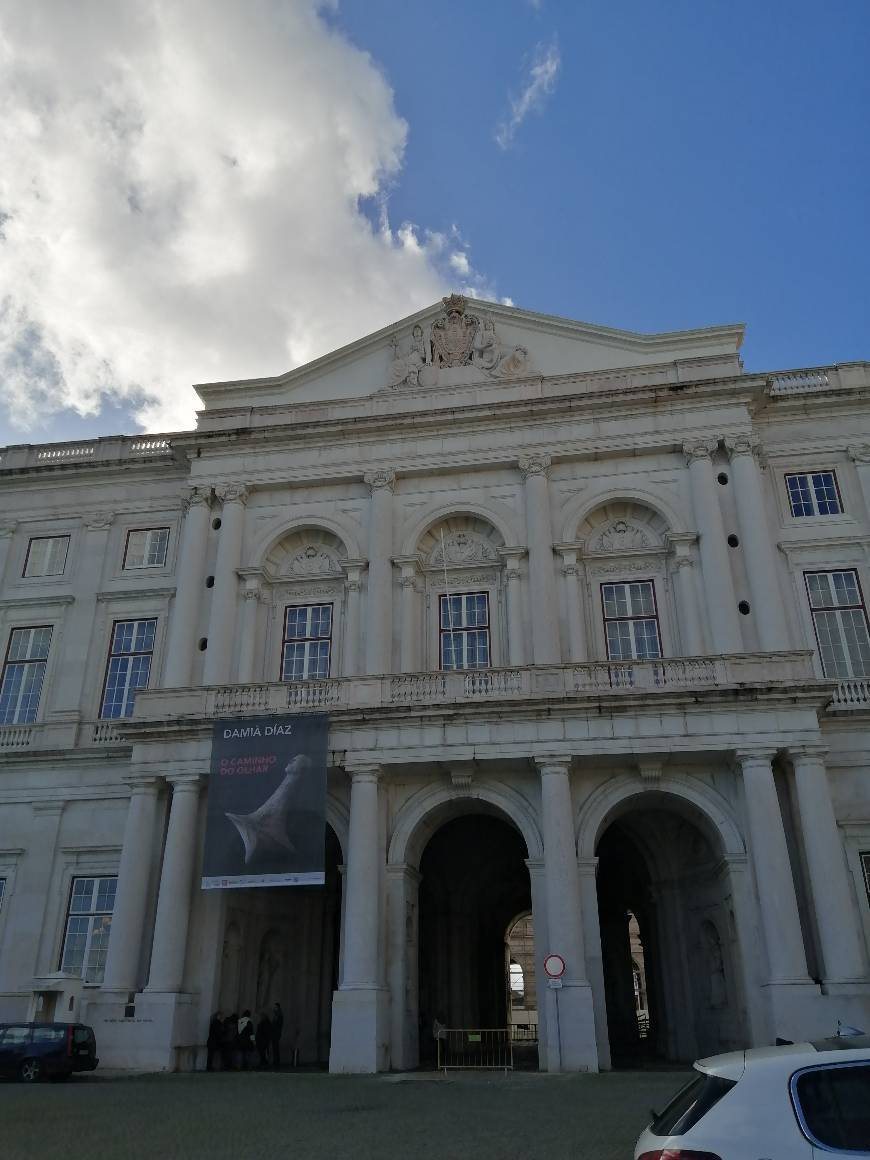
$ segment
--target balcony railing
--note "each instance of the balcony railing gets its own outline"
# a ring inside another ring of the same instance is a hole
[[[840,682],[835,691],[830,708],[834,711],[865,710],[870,710],[870,678],[856,678]]]
[[[0,470],[70,466],[82,463],[105,463],[130,460],[149,460],[172,455],[171,437],[166,435],[127,436],[106,437],[72,443],[60,443],[44,445],[20,445],[0,448]]]

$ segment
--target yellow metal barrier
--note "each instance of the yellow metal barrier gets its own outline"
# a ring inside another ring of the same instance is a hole
[[[513,1048],[509,1029],[453,1029],[439,1026],[435,1033],[438,1049],[438,1068],[446,1071],[452,1069],[488,1069],[509,1071],[513,1069]]]

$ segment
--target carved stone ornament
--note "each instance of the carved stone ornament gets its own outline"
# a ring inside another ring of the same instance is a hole
[[[14,533],[15,529],[17,525],[17,521],[10,521],[0,524],[0,539],[11,537]]]
[[[113,512],[95,512],[83,517],[84,523],[87,530],[94,531],[106,530],[110,528],[115,516]]]
[[[333,573],[339,571],[339,563],[331,554],[321,547],[313,545],[308,545],[290,558],[285,570],[285,575],[304,577]]]
[[[730,458],[743,455],[753,455],[757,450],[759,445],[757,439],[750,435],[740,435],[732,437],[725,438],[725,445]]]
[[[688,441],[683,444],[683,450],[689,462],[696,460],[709,459],[716,450],[718,446],[718,441],[714,439],[696,440]]]
[[[647,548],[651,546],[651,539],[641,528],[625,520],[619,519],[609,524],[590,541],[589,550],[594,553],[602,552],[611,553],[616,553]]]
[[[186,510],[195,506],[200,505],[208,506],[209,500],[209,494],[208,490],[203,488],[191,487],[186,490],[183,499],[183,504]]]
[[[385,488],[392,490],[395,483],[395,473],[388,469],[379,469],[372,472],[365,473],[364,477],[364,481],[373,491]]]
[[[848,446],[847,450],[850,457],[855,463],[864,464],[870,463],[870,444],[862,444],[860,445],[852,445]]]
[[[236,502],[246,503],[249,493],[248,489],[244,484],[234,482],[221,485],[215,488],[215,492],[217,496],[223,503]]]
[[[437,543],[429,558],[429,565],[435,567],[444,565],[458,567],[477,566],[487,563],[498,563],[497,549],[481,536],[464,530],[446,535],[443,541],[443,556],[441,541]]]
[[[538,453],[521,456],[518,462],[518,466],[524,480],[533,475],[545,475],[548,471],[551,465],[552,461],[549,455]]]
[[[462,295],[454,294],[442,299],[445,313],[426,329],[419,322],[413,326],[411,334],[402,340],[394,333],[390,338],[391,356],[387,379],[388,387],[395,388],[401,385],[435,387],[442,380],[441,372],[470,367],[484,376],[499,379],[516,377],[531,373],[528,349],[519,345],[506,350],[499,339],[493,318],[483,318],[468,312],[468,302]],[[463,381],[473,381],[478,376],[472,375]],[[456,382],[455,376],[445,381]]]

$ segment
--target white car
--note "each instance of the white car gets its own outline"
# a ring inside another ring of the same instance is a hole
[[[697,1075],[683,1087],[640,1136],[634,1154],[636,1160],[801,1160],[870,1157],[870,1036],[860,1035],[741,1051],[703,1059],[693,1064]]]

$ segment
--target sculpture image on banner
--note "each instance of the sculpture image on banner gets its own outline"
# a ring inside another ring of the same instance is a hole
[[[324,884],[326,777],[328,718],[322,715],[223,719],[214,722],[202,888],[213,889]]]

